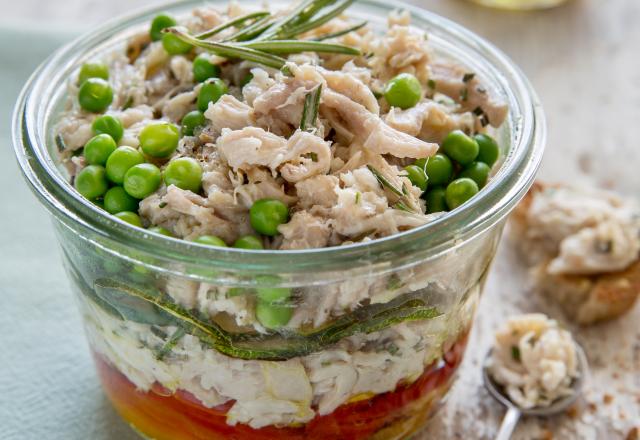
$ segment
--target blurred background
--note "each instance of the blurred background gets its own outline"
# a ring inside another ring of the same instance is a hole
[[[81,327],[58,257],[48,219],[18,173],[9,137],[10,115],[20,89],[34,68],[57,47],[85,31],[91,30],[111,18],[138,8],[161,3],[154,0],[0,0],[0,176],[1,236],[0,295],[4,317],[0,322],[1,341],[21,350],[3,350],[0,380],[0,439],[128,439],[137,437],[117,417],[100,392],[81,331]],[[637,195],[640,188],[640,144],[637,127],[640,123],[640,0],[569,0],[557,8],[528,12],[507,11],[488,8],[463,0],[411,0],[416,4],[460,23],[491,41],[509,55],[524,71],[538,92],[546,112],[549,128],[548,145],[540,177],[550,181],[585,182]],[[449,405],[464,401],[466,393],[477,391],[478,383],[470,385],[472,391],[456,389]],[[468,433],[447,428],[449,432],[469,439]],[[506,289],[495,285],[495,270],[487,288]],[[487,416],[497,418],[502,414],[499,408]]]

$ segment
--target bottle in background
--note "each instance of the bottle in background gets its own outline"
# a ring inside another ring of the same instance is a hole
[[[504,9],[519,10],[529,10],[550,8],[558,6],[566,2],[568,0],[471,0],[474,2],[486,6]]]

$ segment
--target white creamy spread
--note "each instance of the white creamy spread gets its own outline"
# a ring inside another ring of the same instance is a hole
[[[528,229],[527,234],[529,238],[542,240],[548,249],[556,249],[556,254],[549,264],[547,269],[550,274],[570,274],[583,275],[624,270],[637,259],[640,251],[640,208],[632,201],[621,198],[609,192],[562,187],[560,188],[549,188],[535,195],[527,216]]]
[[[560,328],[555,320],[551,320],[543,314],[527,314],[509,319],[504,327],[496,333],[496,343],[490,360],[489,371],[494,380],[504,387],[509,398],[518,406],[525,409],[548,406],[557,399],[572,394],[571,384],[578,375],[578,362],[575,342],[569,332]]]

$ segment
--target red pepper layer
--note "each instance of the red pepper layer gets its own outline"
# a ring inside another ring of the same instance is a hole
[[[342,439],[347,440],[401,438],[421,428],[430,416],[435,406],[449,388],[453,374],[461,362],[467,340],[465,333],[444,356],[444,362],[434,363],[414,382],[405,386],[400,386],[394,391],[377,395],[371,398],[341,405],[330,414],[318,416],[302,426],[280,428],[273,426],[255,429],[243,424],[227,425],[226,414],[234,401],[212,408],[205,407],[190,393],[180,390],[173,394],[159,385],[154,386],[151,391],[142,392],[121,373],[100,356],[95,354],[96,365],[105,391],[120,415],[144,435],[159,440],[265,440],[269,439],[306,440]]]

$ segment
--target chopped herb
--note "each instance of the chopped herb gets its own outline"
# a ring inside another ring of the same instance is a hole
[[[355,204],[359,204],[361,199],[361,193],[359,192],[357,192],[355,198]]]
[[[163,202],[165,201],[161,202],[158,206],[159,208],[163,208],[167,206],[167,202]]]
[[[399,350],[400,350],[398,346],[393,343],[391,343],[386,347],[386,351],[388,351],[392,356],[397,354]]]
[[[613,249],[613,241],[611,240],[602,241],[598,240],[595,245],[596,252],[606,254],[611,253]]]
[[[175,332],[171,336],[160,349],[155,352],[155,356],[157,360],[162,360],[166,355],[170,353],[177,343],[187,332],[182,328],[177,328]]]
[[[401,201],[397,201],[393,206],[393,208],[401,211],[410,212],[410,213],[414,212],[413,210],[409,208],[406,204]]]
[[[518,346],[512,346],[511,349],[511,355],[514,360],[520,362],[521,358],[521,355],[520,350]]]
[[[322,86],[319,85],[306,94],[304,104],[300,125],[300,129],[304,131],[311,131],[315,129],[317,120],[322,90]],[[315,160],[317,162],[317,155]]]
[[[463,82],[465,82],[466,83],[470,81],[475,77],[475,73],[465,73],[463,77]]]
[[[391,182],[387,179],[376,169],[372,165],[367,165],[367,167],[376,178],[383,189],[386,188],[398,196],[402,198],[405,194],[403,190],[395,188]]]
[[[435,90],[436,88],[436,84],[435,80],[431,79],[430,78],[427,82],[427,85],[430,89]]]
[[[59,152],[62,152],[66,150],[67,148],[66,144],[62,135],[60,134],[59,134],[55,137],[55,141]]]
[[[128,96],[128,97],[122,108],[122,110],[125,110],[130,108],[133,104],[134,100],[132,96]]]
[[[468,90],[466,87],[461,90],[460,97],[462,101],[467,101],[468,97]]]
[[[387,283],[387,289],[390,290],[395,290],[399,288],[403,285],[402,281],[398,275],[397,274],[393,274],[388,278]]]
[[[289,66],[288,65],[284,65],[280,70],[281,73],[286,76],[289,77],[293,76],[293,74],[291,71]]]

